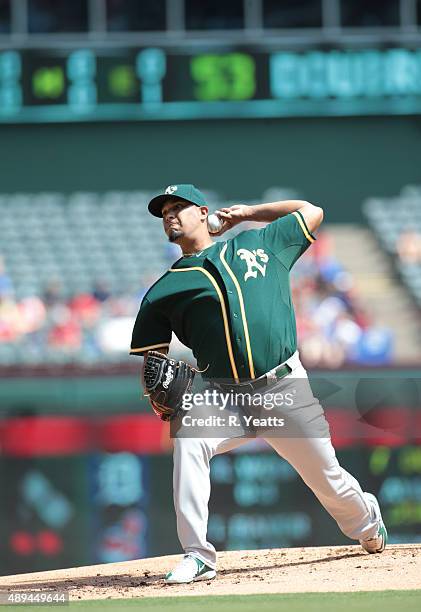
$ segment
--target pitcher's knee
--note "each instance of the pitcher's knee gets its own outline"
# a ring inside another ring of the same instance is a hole
[[[354,503],[356,498],[356,490],[343,476],[341,472],[336,470],[333,470],[328,473],[325,473],[323,478],[319,478],[316,483],[306,479],[306,483],[324,505],[332,506],[336,508],[346,507],[350,503]]]

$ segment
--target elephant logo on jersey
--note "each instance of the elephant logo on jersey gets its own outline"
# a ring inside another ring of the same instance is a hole
[[[266,270],[266,263],[268,262],[269,258],[263,249],[259,249],[251,251],[244,249],[238,249],[237,254],[241,259],[245,261],[247,266],[247,270],[244,276],[244,281],[247,281],[250,277],[257,278],[258,272],[260,272],[264,278]],[[257,257],[261,263],[257,262]]]
[[[177,191],[177,186],[175,185],[171,185],[166,188],[164,193],[170,195]]]

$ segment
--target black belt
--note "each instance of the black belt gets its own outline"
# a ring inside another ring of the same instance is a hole
[[[270,375],[266,374],[257,379],[238,384],[222,383],[213,383],[214,386],[224,391],[244,392],[256,391],[271,384],[273,384],[278,380],[283,378],[292,372],[292,368],[287,364],[284,364],[277,367],[275,370],[271,371]]]

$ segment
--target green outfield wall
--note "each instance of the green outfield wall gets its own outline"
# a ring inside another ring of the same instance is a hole
[[[216,190],[228,198],[259,198],[267,187],[278,185],[295,189],[301,196],[325,207],[327,222],[362,222],[361,203],[367,196],[395,196],[404,185],[421,182],[421,117],[389,117],[373,117],[264,120],[251,120],[86,124],[14,125],[0,126],[0,147],[1,157],[0,192],[56,190],[66,192],[77,190],[103,191],[108,190],[158,189],[171,182],[195,182],[202,188]]]

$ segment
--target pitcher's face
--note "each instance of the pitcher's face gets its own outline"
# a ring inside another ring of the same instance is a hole
[[[192,237],[201,226],[206,215],[203,211],[204,207],[199,207],[189,202],[182,200],[178,200],[170,199],[162,206],[162,211],[164,230],[168,237],[170,242],[175,242],[181,238],[187,238]]]

